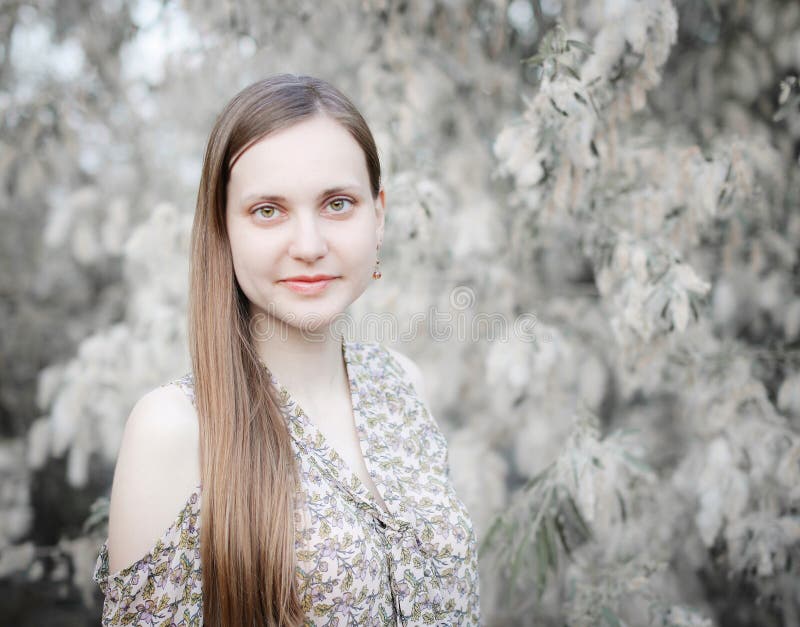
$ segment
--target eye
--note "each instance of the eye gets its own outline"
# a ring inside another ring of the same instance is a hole
[[[251,213],[260,215],[262,217],[267,219],[271,219],[277,212],[276,207],[269,205],[262,205],[254,208]]]
[[[334,209],[334,213],[344,213],[349,207],[344,203],[354,204],[352,200],[347,198],[341,197],[331,200],[327,205],[333,209]]]

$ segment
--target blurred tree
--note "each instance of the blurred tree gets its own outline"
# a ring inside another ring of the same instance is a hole
[[[90,515],[88,502],[106,493],[125,418],[138,395],[188,369],[185,341],[186,248],[205,138],[219,108],[237,89],[266,74],[285,71],[322,75],[351,95],[373,128],[384,163],[389,211],[382,267],[385,278],[350,310],[356,321],[371,311],[390,311],[409,332],[421,311],[457,313],[473,336],[434,341],[411,334],[399,348],[417,359],[431,383],[431,408],[448,434],[453,479],[482,537],[481,594],[485,623],[501,625],[797,625],[800,476],[800,285],[797,278],[800,118],[795,77],[800,56],[800,7],[793,1],[688,0],[334,0],[330,2],[49,1],[4,3],[0,10],[1,193],[0,234],[3,379],[0,383],[0,426],[10,445],[0,448],[0,472],[10,488],[0,503],[0,577],[10,590],[34,583],[46,598],[70,598],[96,617],[91,570],[104,530],[102,500]],[[14,624],[57,624],[18,606]],[[489,321],[514,332],[499,342]],[[46,496],[57,485],[61,500]]]

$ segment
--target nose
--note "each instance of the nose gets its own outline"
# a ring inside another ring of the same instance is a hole
[[[315,216],[306,215],[299,216],[296,222],[291,245],[289,249],[289,254],[298,259],[308,262],[313,262],[322,257],[327,253],[328,249],[327,242],[321,227]]]

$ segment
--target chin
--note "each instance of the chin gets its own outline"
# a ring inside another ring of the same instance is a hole
[[[300,305],[294,303],[282,306],[278,304],[272,308],[274,318],[279,319],[282,323],[298,329],[311,331],[325,329],[346,311],[346,304],[332,300],[325,302],[321,299],[309,299],[307,303]]]

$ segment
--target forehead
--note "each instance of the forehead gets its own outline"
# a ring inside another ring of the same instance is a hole
[[[356,181],[368,187],[368,175],[365,157],[362,148],[346,128],[331,118],[322,115],[313,117],[271,134],[254,143],[241,154],[230,173],[229,191],[239,198],[251,193],[273,193],[298,194],[307,189],[310,194],[314,188],[340,185],[344,181]]]

